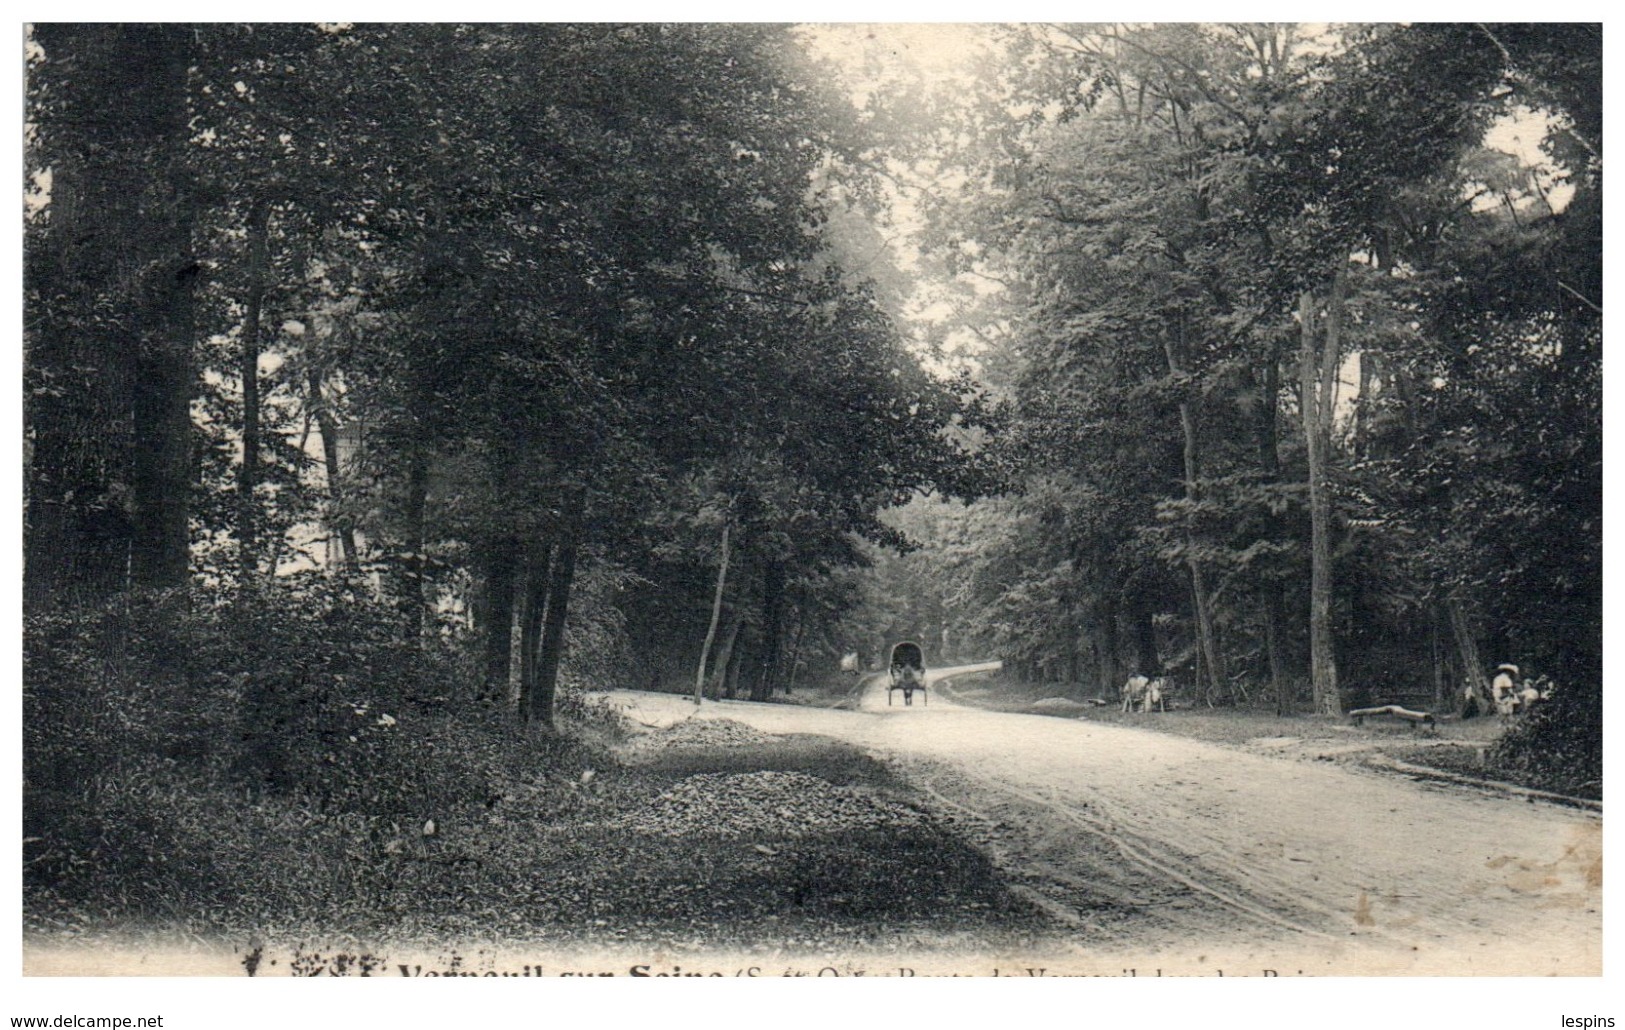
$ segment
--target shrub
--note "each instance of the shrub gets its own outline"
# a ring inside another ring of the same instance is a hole
[[[1528,783],[1567,794],[1595,798],[1602,797],[1602,729],[1601,696],[1597,690],[1558,688],[1549,701],[1540,704],[1509,730],[1487,756],[1489,767]]]
[[[193,765],[219,763],[229,742],[229,727],[238,700],[231,677],[217,670],[225,658],[219,635],[210,626],[216,613],[190,604],[185,594],[166,592],[139,596],[88,609],[28,616],[24,634],[24,784],[34,788],[78,789],[97,775],[117,772],[139,759],[157,756]]]
[[[52,912],[115,919],[160,916],[217,929],[281,920],[317,909],[341,920],[374,918],[386,883],[421,872],[422,852],[449,832],[487,818],[503,801],[518,798],[544,819],[565,815],[586,795],[572,785],[603,757],[569,737],[523,735],[511,713],[491,710],[474,699],[475,677],[453,634],[410,643],[398,635],[399,614],[338,583],[281,580],[244,599],[199,590],[135,595],[97,607],[30,615],[25,623],[25,896],[32,925],[49,925]],[[612,729],[618,717],[607,704],[561,693],[565,717]]]

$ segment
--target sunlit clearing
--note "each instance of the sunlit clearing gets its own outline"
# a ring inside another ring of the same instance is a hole
[[[814,24],[802,28],[811,55],[838,64],[854,90],[866,93],[874,88],[876,81],[902,76],[939,80],[968,79],[973,57],[985,51],[991,38],[992,27],[978,24]]]
[[[1493,122],[1483,138],[1483,146],[1487,149],[1511,155],[1529,172],[1531,185],[1536,186],[1554,215],[1566,210],[1575,190],[1570,183],[1557,181],[1557,177],[1565,171],[1554,166],[1541,148],[1541,143],[1553,129],[1553,120],[1548,113],[1520,107]],[[1484,197],[1473,204],[1476,210],[1487,210],[1504,202],[1500,197]],[[1535,203],[1534,196],[1525,196],[1518,201],[1519,208]]]

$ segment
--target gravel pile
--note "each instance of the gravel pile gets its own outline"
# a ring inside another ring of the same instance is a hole
[[[820,833],[917,825],[923,821],[918,812],[859,789],[835,786],[818,777],[798,772],[767,771],[742,774],[702,774],[685,778],[627,819],[629,830],[665,836],[684,836],[709,833],[725,837],[758,836],[797,837]]]
[[[732,719],[689,719],[664,729],[652,731],[625,744],[625,751],[636,754],[644,754],[678,748],[735,747],[753,746],[772,741],[775,737]]]

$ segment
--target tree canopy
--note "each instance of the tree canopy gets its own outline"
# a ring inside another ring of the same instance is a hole
[[[403,647],[454,638],[480,669],[467,690],[548,723],[556,686],[601,674],[766,696],[789,688],[804,657],[880,646],[889,628],[1104,695],[1130,673],[1170,674],[1206,704],[1256,700],[1329,714],[1387,695],[1427,695],[1442,707],[1484,690],[1487,665],[1513,659],[1553,675],[1594,726],[1601,653],[1601,30],[1588,25],[1032,25],[989,28],[951,69],[911,70],[837,30],[755,25],[38,25],[29,30],[26,248],[26,598],[43,611],[151,589],[206,588],[225,605],[312,574],[342,581],[388,612]],[[1539,143],[1515,153],[1498,141],[1515,132]]]
[[[993,449],[1018,491],[965,512],[983,547],[915,557],[923,582],[940,584],[906,621],[957,598],[949,632],[965,650],[995,649],[1026,673],[1110,697],[1126,672],[1169,673],[1210,704],[1267,696],[1287,710],[1306,699],[1328,714],[1377,698],[1418,697],[1454,708],[1463,679],[1480,692],[1495,661],[1519,661],[1565,682],[1593,731],[1600,656],[1600,123],[1596,117],[1600,35],[1595,26],[1454,25],[1297,27],[1280,25],[1016,26],[995,33],[1004,54],[973,102],[930,111],[929,151],[953,176],[917,160],[912,168],[935,187],[924,242],[955,271],[1001,288],[964,302],[958,320],[1009,415]],[[1496,149],[1513,130],[1541,143],[1519,155]]]
[[[792,29],[780,26],[41,26],[32,34],[29,167],[51,185],[29,222],[29,597],[40,604],[204,576],[246,587],[304,562],[289,550],[331,540],[344,568],[400,609],[405,638],[421,638],[433,617],[471,610],[500,660],[518,602],[529,712],[547,721],[576,564],[632,578],[656,575],[655,553],[682,585],[709,564],[707,518],[730,520],[745,558],[736,604],[772,615],[751,619],[760,653],[784,649],[786,584],[814,593],[831,571],[860,561],[855,539],[893,540],[877,513],[920,489],[976,490],[973,462],[948,431],[968,417],[971,388],[924,372],[862,274],[842,267],[824,233],[842,197],[864,194],[863,129],[848,99],[807,76]],[[631,590],[578,615],[581,630],[640,600]],[[690,627],[694,597],[677,590],[661,621]]]

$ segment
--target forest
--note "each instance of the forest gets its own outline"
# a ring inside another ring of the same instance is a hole
[[[943,76],[889,60],[853,26],[701,25],[36,24],[28,29],[24,241],[24,792],[30,917],[103,891],[75,879],[130,837],[207,834],[152,815],[164,798],[253,795],[384,818],[420,817],[425,796],[472,804],[507,761],[575,762],[576,735],[611,718],[592,695],[616,687],[788,702],[838,681],[841,655],[920,639],[930,663],[1000,658],[1010,676],[1077,698],[1112,698],[1129,674],[1167,677],[1185,703],[1321,718],[1396,700],[1455,715],[1488,705],[1498,663],[1553,684],[1550,699],[1503,738],[1492,760],[1600,792],[1602,631],[1602,28],[1591,24],[985,26]],[[132,866],[115,910],[151,913],[165,895]]]
[[[894,518],[920,546],[909,553],[882,553],[856,624],[929,639],[951,658],[1000,657],[1022,677],[1113,700],[1126,675],[1170,676],[1193,702],[1329,715],[1396,700],[1442,712],[1490,711],[1489,679],[1502,662],[1562,684],[1558,703],[1504,744],[1504,763],[1560,763],[1600,787],[1601,563],[1601,117],[1596,29],[1584,26],[1339,27],[1317,37],[1309,26],[1019,27],[1002,38],[1000,89],[937,112],[927,96],[897,102],[903,116],[940,127],[924,151],[954,170],[955,186],[931,196],[927,245],[960,287],[936,339],[974,366],[996,414],[988,448],[1002,489],[965,505],[938,496],[917,501]],[[1523,157],[1496,143],[1518,133]]]

